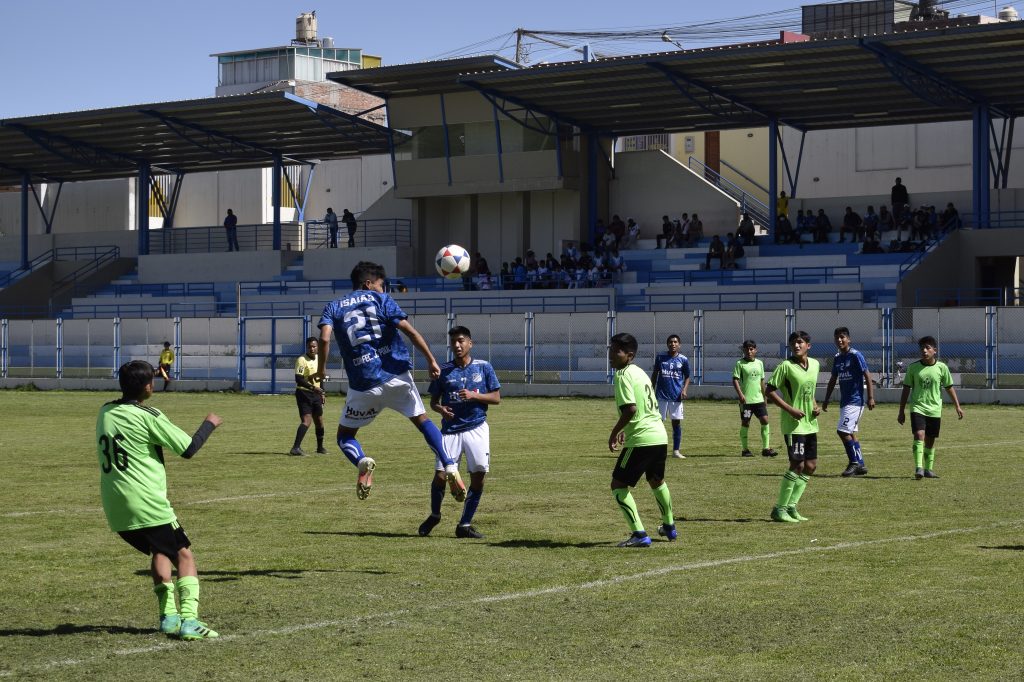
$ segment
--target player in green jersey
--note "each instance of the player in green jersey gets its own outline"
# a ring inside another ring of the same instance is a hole
[[[153,395],[154,369],[145,361],[131,361],[120,368],[118,376],[123,398],[104,404],[97,418],[96,432],[102,504],[109,526],[134,548],[152,557],[151,570],[159,608],[159,630],[188,641],[219,636],[198,619],[199,586],[194,555],[190,549],[190,542],[167,498],[167,482],[163,456],[165,447],[187,459],[194,455],[221,421],[217,415],[210,413],[193,436],[189,436],[159,411],[142,404]],[[175,605],[175,586],[180,600],[180,614]],[[172,584],[172,567],[177,569],[178,581]]]
[[[609,436],[608,445],[612,453],[622,448],[612,475],[611,490],[629,525],[631,535],[620,543],[618,547],[648,547],[652,542],[644,528],[630,490],[644,474],[660,508],[663,522],[657,532],[672,542],[677,538],[670,492],[664,478],[667,453],[667,434],[661,419],[653,387],[646,373],[632,364],[638,349],[637,340],[630,334],[621,333],[611,337],[608,356],[611,366],[615,369],[614,390],[619,417]]]
[[[770,447],[770,428],[764,395],[764,366],[762,361],[756,358],[757,346],[755,340],[749,339],[743,342],[741,349],[744,355],[735,365],[732,377],[733,386],[739,400],[741,423],[740,431],[741,457],[752,457],[753,453],[749,450],[748,443],[749,426],[751,418],[756,416],[761,425],[760,429],[762,444],[762,456],[775,457],[778,453]]]
[[[945,388],[951,399],[959,419],[963,419],[964,413],[953,385],[952,377],[947,365],[937,359],[937,342],[934,337],[926,336],[919,340],[921,359],[908,367],[904,380],[897,420],[901,426],[905,423],[905,410],[909,397],[913,438],[913,452],[915,463],[915,479],[928,478],[940,478],[934,473],[935,443],[940,431],[942,404],[941,390]]]
[[[803,331],[796,331],[789,335],[788,342],[791,355],[774,369],[767,386],[767,397],[782,409],[781,425],[789,456],[789,468],[782,480],[777,501],[771,512],[771,520],[790,523],[809,520],[797,512],[797,505],[816,467],[817,459],[817,440],[819,407],[815,400],[815,392],[819,370],[819,361],[808,356],[811,345],[809,335]]]

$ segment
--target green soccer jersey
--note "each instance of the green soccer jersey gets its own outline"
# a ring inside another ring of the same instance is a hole
[[[952,377],[947,365],[939,360],[931,365],[925,365],[920,361],[915,361],[908,368],[902,385],[911,387],[909,402],[910,411],[928,417],[941,417],[943,403],[941,390],[953,385]]]
[[[817,433],[819,429],[816,417],[812,414],[815,404],[815,392],[819,371],[819,362],[813,358],[807,358],[807,368],[805,369],[791,357],[778,364],[767,383],[781,392],[783,400],[794,408],[803,412],[805,417],[797,420],[785,411],[781,411],[781,426],[784,435]]]
[[[125,531],[161,525],[176,521],[176,516],[167,498],[167,486],[162,447],[166,447],[180,455],[191,445],[192,437],[173,424],[160,411],[133,401],[119,400],[107,403],[101,408],[97,421],[96,432],[102,504],[110,527],[113,531]]]
[[[618,408],[628,404],[636,405],[636,412],[624,428],[625,438],[624,447],[631,447],[667,444],[667,434],[660,416],[652,385],[647,374],[634,365],[631,364],[615,372],[614,385],[616,404]]]
[[[762,393],[761,382],[764,377],[764,363],[759,359],[748,360],[744,357],[736,362],[732,377],[738,381],[747,404],[763,403],[765,399]]]

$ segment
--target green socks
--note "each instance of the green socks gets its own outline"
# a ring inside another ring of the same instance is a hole
[[[781,483],[776,505],[779,508],[784,508],[790,504],[790,499],[793,494],[795,487],[799,480],[798,476],[795,472],[787,470],[786,474],[784,475]]]
[[[618,488],[612,490],[613,495],[622,511],[628,525],[632,532],[639,532],[644,531],[635,502],[628,488]],[[668,493],[667,486],[663,486],[667,497]],[[671,504],[669,501],[669,509],[671,509]]]
[[[160,616],[173,615],[177,615],[177,610],[174,597],[175,591],[173,583],[162,583],[154,586],[154,592],[157,596]]]
[[[178,578],[177,583],[177,587],[180,604],[180,612],[183,620],[194,619],[198,619],[199,589],[199,582],[197,576],[186,576]]]
[[[932,470],[934,468],[935,456],[935,448],[923,448],[924,462],[924,469],[928,470]]]
[[[770,449],[770,424],[763,424],[761,427],[761,431],[762,445],[763,449]]]
[[[741,446],[743,450],[748,450],[748,437],[749,427],[741,426],[739,431],[740,437]]]
[[[792,493],[786,506],[795,507],[798,503],[809,481],[809,476],[800,473],[797,477],[798,479],[794,485]]]
[[[661,512],[662,522],[669,525],[674,525],[675,522],[673,513],[671,495],[667,483],[663,482],[659,487],[652,490]]]
[[[923,468],[924,462],[924,442],[919,440],[914,440],[913,445],[913,453],[916,468]]]

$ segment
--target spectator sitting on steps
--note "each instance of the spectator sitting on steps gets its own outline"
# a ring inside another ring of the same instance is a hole
[[[710,270],[710,266],[712,258],[717,258],[719,261],[719,268],[723,268],[723,262],[725,251],[724,245],[721,239],[718,235],[714,235],[710,243],[705,262],[705,270]]]

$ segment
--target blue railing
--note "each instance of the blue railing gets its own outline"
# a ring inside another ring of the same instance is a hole
[[[55,281],[52,286],[51,292],[57,292],[67,287],[81,288],[80,281],[86,277],[96,273],[103,267],[112,263],[120,257],[120,248],[115,247],[96,247],[91,260]],[[104,252],[99,249],[106,249]],[[62,249],[57,249],[58,253]],[[93,247],[84,247],[88,249]]]
[[[717,171],[711,168],[695,157],[689,156],[688,163],[689,168],[699,173],[707,182],[717,187],[740,204],[740,210],[749,214],[753,220],[763,226],[767,226],[769,222],[769,208],[766,203],[758,199],[724,177]]]
[[[1008,287],[1006,288],[924,288],[915,290],[915,307],[970,307],[1018,305],[1024,296],[1024,290],[1017,288]]]
[[[130,296],[175,297],[202,296],[210,296],[215,295],[215,282],[191,282],[189,283],[164,283],[158,284],[118,283],[110,284],[92,295],[98,297],[113,297],[118,298]]]
[[[150,231],[150,254],[206,253],[228,251],[228,246],[226,229],[222,226],[157,229]],[[273,224],[238,224],[236,228],[240,251],[264,251],[273,250]],[[281,242],[283,250],[300,250],[301,226],[297,223],[281,223]]]
[[[53,261],[97,260],[112,250],[118,251],[116,246],[99,246],[61,247],[49,250],[32,259],[27,265],[0,276],[0,289],[4,288],[23,278],[34,271]]]
[[[764,268],[725,270],[700,270],[652,271],[648,273],[647,284],[674,282],[679,282],[689,285],[704,283],[727,285],[784,284],[811,283],[844,282],[858,283],[861,279],[861,266],[827,266],[811,267],[805,266],[789,268]]]
[[[814,292],[748,292],[726,293],[687,293],[683,292],[663,293],[643,293],[643,309],[649,311],[661,309],[756,310],[788,308],[838,308],[845,305],[862,307],[861,295],[860,291],[818,291]]]
[[[357,230],[354,236],[355,247],[379,246],[411,246],[411,219],[391,218],[389,219],[357,219]],[[319,220],[305,222],[305,249],[329,248],[329,229],[326,222]],[[348,246],[348,231],[346,226],[339,222],[339,226],[337,242],[339,247],[344,248]]]

